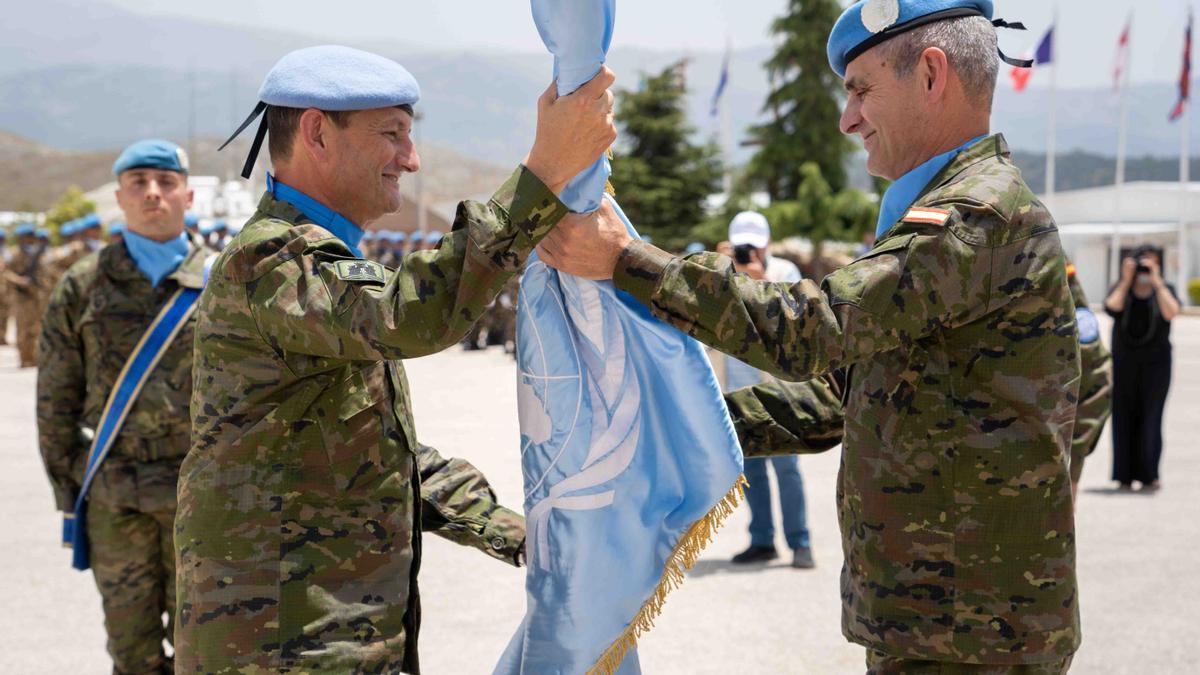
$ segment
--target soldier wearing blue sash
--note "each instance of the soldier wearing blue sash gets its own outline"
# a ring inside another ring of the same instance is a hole
[[[49,300],[39,341],[38,416],[40,447],[58,507],[66,516],[67,544],[73,545],[74,566],[92,570],[102,599],[113,673],[169,673],[174,669],[161,644],[173,634],[163,616],[173,616],[175,571],[172,535],[179,467],[189,447],[193,321],[190,309],[204,282],[205,262],[212,254],[199,237],[184,232],[184,213],[192,203],[187,156],[176,144],[165,141],[142,141],[129,146],[113,164],[118,183],[117,199],[128,221],[124,239],[85,256],[67,270]]]

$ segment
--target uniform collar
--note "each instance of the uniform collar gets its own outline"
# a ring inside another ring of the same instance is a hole
[[[304,193],[277,180],[268,172],[267,181],[267,192],[276,200],[288,203],[307,219],[327,230],[343,242],[356,257],[362,258],[363,254],[358,247],[365,233],[364,230],[345,217]]]
[[[954,149],[934,157],[897,179],[886,191],[881,201],[879,218],[877,223],[876,238],[881,238],[934,183],[935,179],[963,153],[989,138],[985,135],[973,139]]]
[[[197,235],[188,234],[188,253],[181,263],[171,272],[164,277],[163,281],[170,280],[185,288],[203,288],[205,262],[213,253]],[[124,242],[106,245],[99,253],[99,264],[108,276],[117,281],[141,280],[150,283],[149,279],[138,267]]]

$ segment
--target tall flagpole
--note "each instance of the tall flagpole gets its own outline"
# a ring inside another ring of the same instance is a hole
[[[1189,261],[1188,240],[1187,234],[1188,220],[1190,169],[1190,143],[1191,107],[1190,100],[1185,102],[1185,107],[1181,120],[1181,153],[1180,166],[1181,188],[1179,218],[1177,238],[1178,242],[1178,266],[1176,288],[1181,299],[1187,297],[1187,282]]]
[[[1049,123],[1047,146],[1046,171],[1046,203],[1052,212],[1056,189],[1056,129],[1057,107],[1057,75],[1059,60],[1059,55],[1055,44],[1059,36],[1058,15],[1057,1],[1054,6],[1051,28],[1051,60],[1050,64],[1051,74],[1051,81]]]
[[[720,133],[722,137],[721,141],[725,158],[725,171],[723,188],[727,199],[732,196],[733,186],[733,175],[735,159],[734,154],[735,145],[732,128],[732,117],[728,101],[723,100],[718,103],[722,104],[719,110]],[[733,55],[732,39],[731,35],[727,35],[726,44],[726,67],[728,80],[722,93],[722,99],[727,99],[732,78],[731,74]]]
[[[1184,109],[1180,121],[1181,133],[1180,175],[1181,183],[1180,206],[1177,238],[1178,250],[1178,266],[1176,287],[1182,302],[1186,303],[1188,298],[1187,285],[1189,258],[1187,230],[1188,220],[1190,170],[1190,137],[1191,115],[1190,86],[1187,86],[1189,96],[1183,101]],[[1194,40],[1193,14],[1189,2],[1188,11],[1188,41]],[[1185,68],[1187,77],[1190,82],[1191,75],[1190,66]],[[1188,47],[1188,61],[1192,59],[1191,47]]]
[[[1126,160],[1128,133],[1129,88],[1132,59],[1132,13],[1126,25],[1128,43],[1123,46],[1122,52],[1118,54],[1119,67],[1124,68],[1118,85],[1120,89],[1120,111],[1117,160],[1116,164],[1114,226],[1110,254],[1108,287],[1115,283],[1120,273],[1120,257],[1123,196],[1123,192],[1126,176]]]

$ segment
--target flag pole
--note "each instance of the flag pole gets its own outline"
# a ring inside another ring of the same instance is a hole
[[[1178,266],[1176,287],[1181,299],[1189,296],[1186,292],[1189,260],[1187,228],[1188,228],[1188,210],[1190,193],[1189,189],[1190,177],[1190,142],[1191,108],[1190,101],[1186,101],[1181,121],[1181,153],[1180,166],[1181,188],[1178,230],[1177,234],[1178,246]]]
[[[734,177],[734,151],[735,145],[733,137],[731,112],[729,102],[724,100],[719,112],[723,151],[725,159],[725,167],[723,183],[723,187],[727,200],[732,196]],[[727,73],[731,70],[733,55],[732,36],[727,34],[726,41],[725,66]],[[725,90],[722,94],[722,98],[726,98],[732,77],[729,73],[725,86]]]
[[[1057,1],[1054,6],[1051,29],[1054,33],[1051,37],[1051,59],[1050,66],[1051,72],[1050,95],[1046,166],[1046,205],[1052,212],[1056,189],[1056,130],[1057,74],[1059,59],[1054,43],[1058,37],[1058,6]]]
[[[1180,205],[1177,237],[1178,253],[1178,265],[1176,287],[1182,302],[1187,303],[1188,292],[1186,292],[1189,260],[1187,229],[1190,173],[1190,144],[1191,108],[1189,95],[1183,102],[1184,107],[1181,118],[1180,189]],[[1188,11],[1188,26],[1189,40],[1194,39],[1193,30],[1193,15],[1189,2]],[[1189,82],[1191,77],[1190,67],[1185,74]],[[1189,62],[1192,55],[1188,53]]]
[[[1126,176],[1126,159],[1128,135],[1129,91],[1130,75],[1132,60],[1132,13],[1126,25],[1128,43],[1124,45],[1122,53],[1118,53],[1119,65],[1123,70],[1118,85],[1120,89],[1120,109],[1117,162],[1116,163],[1114,225],[1110,253],[1108,286],[1115,284],[1120,272],[1120,256],[1122,219],[1123,193]]]

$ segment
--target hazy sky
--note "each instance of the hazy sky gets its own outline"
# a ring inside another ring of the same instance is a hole
[[[525,0],[195,0],[165,3],[160,0],[106,0],[137,12],[175,15],[236,24],[269,26],[281,30],[306,33],[327,41],[396,41],[450,50],[497,49],[532,51],[541,47]],[[1060,86],[1096,86],[1110,83],[1116,42],[1129,10],[1137,4],[1133,37],[1133,77],[1136,82],[1173,82],[1178,76],[1182,55],[1183,29],[1187,13],[1187,0],[1060,0],[1057,51]],[[630,46],[674,49],[721,50],[728,34],[737,48],[769,44],[768,23],[787,5],[786,0],[623,0],[618,5],[614,50]],[[1002,46],[1014,55],[1031,48],[1051,23],[1056,3],[1051,0],[996,0],[997,17],[1026,22],[1029,32],[1000,31]],[[1035,75],[1034,87],[1044,82],[1048,72]]]

